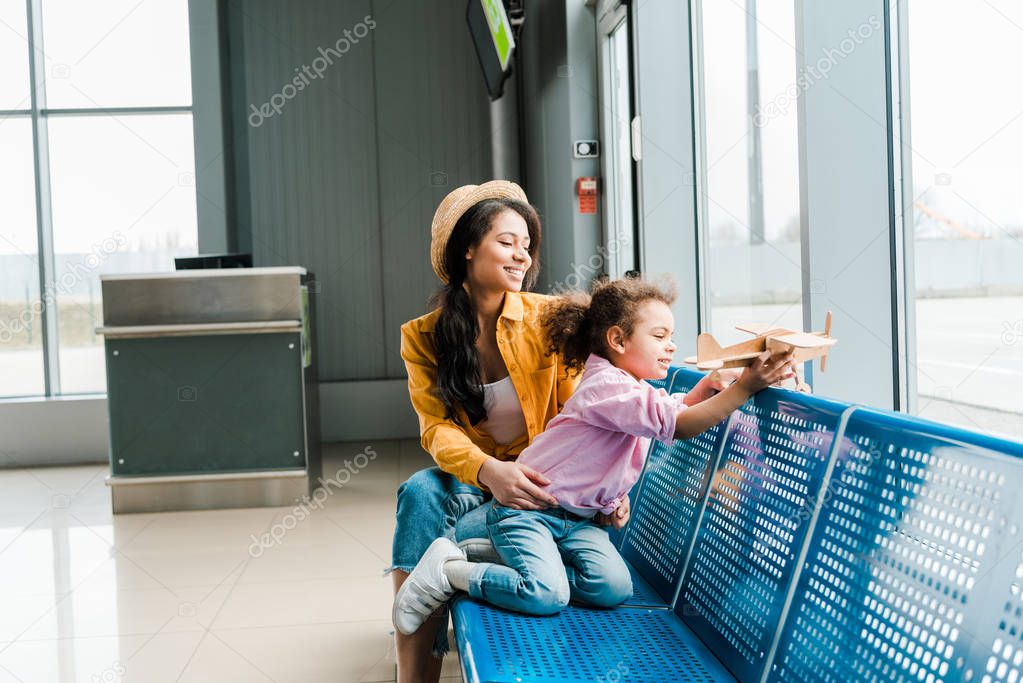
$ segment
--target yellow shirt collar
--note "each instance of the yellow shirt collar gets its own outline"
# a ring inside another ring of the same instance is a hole
[[[522,322],[524,313],[524,307],[521,294],[520,292],[507,291],[505,295],[501,313],[499,317]],[[423,321],[421,328],[423,332],[432,332],[435,326],[437,317],[439,313],[439,308],[433,314]]]

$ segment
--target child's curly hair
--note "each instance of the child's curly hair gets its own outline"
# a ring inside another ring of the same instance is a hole
[[[647,301],[656,300],[671,306],[677,298],[676,288],[671,278],[665,277],[652,282],[637,278],[614,280],[600,279],[594,282],[589,293],[578,291],[568,292],[547,306],[541,316],[541,322],[548,344],[547,354],[561,354],[567,369],[572,375],[581,372],[588,356],[593,353],[607,358],[606,331],[614,326],[620,327],[627,336],[632,334],[639,306]]]

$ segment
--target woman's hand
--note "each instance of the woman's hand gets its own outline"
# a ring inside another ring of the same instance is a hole
[[[556,506],[558,501],[539,487],[549,485],[550,481],[543,475],[529,467],[513,461],[501,461],[492,457],[485,461],[478,474],[479,481],[489,489],[499,504],[516,509],[536,510]]]
[[[627,494],[622,500],[621,504],[610,514],[599,513],[595,516],[594,521],[601,526],[613,526],[614,529],[619,530],[623,528],[629,520],[631,512],[630,500]]]
[[[741,375],[738,381],[739,385],[752,394],[783,380],[796,376],[793,367],[794,354],[788,351],[777,351],[772,354],[766,350],[752,362]]]

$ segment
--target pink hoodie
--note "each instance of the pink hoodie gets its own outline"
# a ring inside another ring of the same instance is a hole
[[[590,354],[581,381],[561,411],[518,457],[518,461],[544,474],[552,482],[545,490],[555,497],[563,508],[583,516],[591,516],[599,512],[609,513],[617,508],[640,476],[651,437],[668,444],[673,440],[677,413],[686,408],[681,395],[670,396],[664,389],[656,389],[646,382],[637,380],[602,357]]]

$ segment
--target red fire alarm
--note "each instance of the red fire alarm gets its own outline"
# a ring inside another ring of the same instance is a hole
[[[578,198],[580,214],[595,214],[597,210],[598,179],[595,177],[578,177],[576,187]]]

